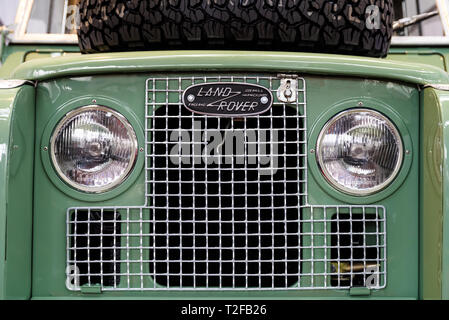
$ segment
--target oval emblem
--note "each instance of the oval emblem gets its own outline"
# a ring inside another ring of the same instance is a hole
[[[184,91],[182,99],[186,108],[193,112],[203,114],[219,116],[236,117],[248,116],[260,114],[268,110],[271,106],[273,102],[273,97],[270,91],[264,87],[254,84],[234,82],[215,82],[213,83],[205,83],[193,85],[189,87]]]

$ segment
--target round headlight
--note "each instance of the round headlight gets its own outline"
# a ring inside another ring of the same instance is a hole
[[[323,175],[335,188],[345,193],[359,196],[372,194],[384,188],[392,182],[400,168],[403,156],[403,144],[398,131],[391,121],[378,112],[367,109],[351,109],[342,112],[331,119],[323,128],[318,138],[316,157]]]
[[[117,186],[127,177],[134,166],[137,154],[137,142],[136,135],[131,125],[122,115],[111,109],[101,106],[85,106],[69,112],[59,123],[56,127],[51,138],[51,156],[54,167],[62,179],[71,186],[84,192],[97,193],[109,190]]]

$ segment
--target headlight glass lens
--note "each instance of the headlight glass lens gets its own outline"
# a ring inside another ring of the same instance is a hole
[[[125,118],[114,110],[101,106],[86,106],[74,110],[66,115],[57,126],[51,139],[51,154],[54,167],[63,180],[73,187],[84,192],[97,193],[109,190],[120,184],[128,176],[134,165],[137,154],[137,140],[133,128]]]
[[[326,179],[336,188],[345,193],[358,196],[372,194],[386,187],[395,177],[401,166],[403,154],[403,144],[398,131],[391,121],[378,112],[367,109],[351,109],[338,114],[325,125],[319,136],[317,144],[317,159],[321,170]]]

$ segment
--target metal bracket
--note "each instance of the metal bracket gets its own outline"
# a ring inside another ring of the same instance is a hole
[[[297,94],[298,82],[297,80],[298,76],[296,75],[285,75],[281,74],[277,76],[280,78],[280,85],[278,89],[277,90],[277,97],[280,102],[288,103],[292,103],[296,101],[297,99]]]
[[[90,286],[88,285],[84,285],[80,287],[81,291],[81,293],[88,294],[100,294],[102,293],[102,289],[100,285],[94,285]]]
[[[371,292],[370,288],[364,287],[352,287],[349,292],[350,296],[368,296],[372,293]]]

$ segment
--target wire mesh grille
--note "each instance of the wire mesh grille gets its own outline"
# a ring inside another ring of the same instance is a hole
[[[99,285],[104,290],[186,290],[197,289],[218,290],[303,289],[348,288],[356,286],[384,287],[386,282],[386,257],[385,208],[377,206],[310,206],[307,201],[306,130],[306,108],[305,83],[303,79],[298,80],[298,100],[292,104],[285,104],[275,100],[271,109],[264,114],[245,118],[220,118],[190,113],[180,102],[183,91],[190,85],[207,82],[242,82],[262,85],[271,90],[275,98],[280,79],[273,77],[236,76],[152,78],[147,80],[145,132],[146,142],[145,180],[146,204],[142,207],[70,208],[67,217],[67,263],[74,283],[68,289],[79,290],[82,285]]]

